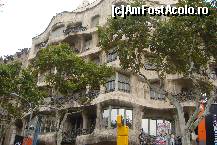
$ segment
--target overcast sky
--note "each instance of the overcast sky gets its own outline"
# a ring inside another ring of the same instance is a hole
[[[0,56],[8,55],[13,54],[19,49],[26,48],[31,48],[32,38],[33,37],[41,33],[45,30],[53,16],[63,11],[71,11],[77,8],[77,6],[81,4],[84,0],[0,0],[0,2],[4,2],[5,4],[0,10]],[[90,3],[96,0],[89,0]]]

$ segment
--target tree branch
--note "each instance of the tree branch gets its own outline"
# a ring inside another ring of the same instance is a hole
[[[194,112],[189,119],[186,125],[186,128],[189,128],[191,124],[192,124],[199,113],[200,111],[200,104],[199,99],[200,101],[199,97],[200,98],[198,93],[194,94],[196,95],[195,107],[195,111]]]
[[[211,97],[210,98],[207,102],[207,103],[204,113],[190,126],[189,130],[192,132],[198,125],[201,121],[203,119],[204,119],[205,116],[209,114],[209,112],[210,108],[216,97],[215,93],[214,92],[213,90],[211,93]]]

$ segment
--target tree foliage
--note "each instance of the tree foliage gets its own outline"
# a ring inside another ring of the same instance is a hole
[[[77,56],[73,51],[68,44],[60,44],[58,45],[51,45],[44,49],[41,49],[38,53],[36,57],[32,60],[32,67],[35,68],[35,72],[45,76],[46,80],[46,84],[51,88],[60,93],[63,95],[68,96],[73,94],[73,93],[83,89],[87,86],[89,86],[93,88],[105,83],[106,79],[112,74],[112,70],[104,65],[97,65],[91,62],[87,62],[83,59]]]
[[[12,62],[7,64],[4,63],[0,64],[0,83],[1,81],[0,88],[0,107],[7,111],[9,116],[18,117],[29,107],[27,101],[31,103],[32,103],[33,107],[39,104],[45,94],[37,85],[37,79],[30,70],[26,69],[22,69],[21,64],[22,63],[16,62]],[[15,93],[21,97],[15,97],[10,94]]]

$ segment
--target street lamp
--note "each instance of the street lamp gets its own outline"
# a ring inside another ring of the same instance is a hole
[[[30,115],[27,128],[27,132],[29,132],[30,128],[30,124],[32,117],[33,111],[32,107],[32,103],[27,100],[24,98],[15,93],[11,93],[10,95],[14,97],[17,97],[27,102],[30,108],[29,111],[30,111]],[[27,137],[26,133],[25,134]]]

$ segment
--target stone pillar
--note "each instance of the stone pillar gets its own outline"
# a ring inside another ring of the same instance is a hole
[[[118,91],[118,72],[115,72],[115,91]]]
[[[87,129],[88,121],[88,117],[86,111],[83,111],[82,113],[83,125],[83,129]]]
[[[96,32],[92,34],[92,47],[98,47],[98,42],[99,42],[98,38],[98,34]]]
[[[85,43],[84,45],[85,41],[83,36],[81,36],[80,39],[80,52],[83,52],[84,50],[84,49]]]
[[[142,122],[142,118],[143,114],[142,109],[140,106],[135,106],[133,109],[133,130],[140,131]]]
[[[108,124],[108,128],[111,129],[111,116],[112,108],[113,107],[109,106],[109,111]]]
[[[101,104],[97,104],[97,113],[96,124],[95,128],[97,129],[101,129],[102,123],[102,109]]]

